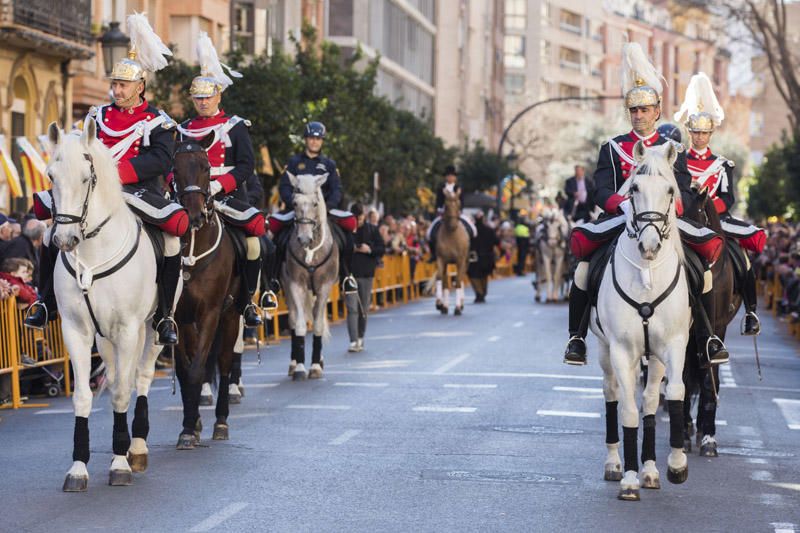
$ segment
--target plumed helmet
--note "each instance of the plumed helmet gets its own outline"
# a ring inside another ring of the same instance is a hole
[[[164,68],[168,63],[166,57],[173,54],[153,30],[144,14],[133,13],[127,17],[127,28],[130,39],[130,46],[128,56],[115,64],[109,77],[111,80],[132,81],[144,80],[146,72],[155,72]]]

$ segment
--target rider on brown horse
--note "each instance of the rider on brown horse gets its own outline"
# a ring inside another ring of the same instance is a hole
[[[463,192],[461,187],[457,182],[457,174],[454,165],[448,165],[443,174],[445,180],[437,186],[436,193],[436,217],[432,222],[427,232],[427,239],[429,243],[431,252],[430,262],[436,262],[436,238],[438,229],[441,223],[445,204],[445,190],[455,193],[459,196],[461,206],[463,207]],[[477,235],[477,230],[472,222],[469,218],[462,214],[460,219],[465,228],[470,239],[474,239]]]

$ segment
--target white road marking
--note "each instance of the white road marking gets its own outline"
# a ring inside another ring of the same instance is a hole
[[[162,407],[161,411],[183,411],[183,406],[168,406],[163,408]],[[204,406],[199,406],[199,410],[214,410],[216,406],[212,405],[208,406],[206,405],[202,405]]]
[[[272,388],[276,387],[280,385],[280,383],[248,383],[244,385],[245,390],[246,389],[255,388]]]
[[[348,410],[352,407],[348,405],[339,405],[317,404],[291,404],[286,406],[286,408],[291,409],[323,410]]]
[[[335,382],[333,386],[348,387],[359,387],[374,388],[387,387],[390,383],[382,382]]]
[[[768,464],[768,460],[764,458],[760,458],[752,457],[751,458],[747,458],[746,461],[750,464]]]
[[[594,388],[572,387],[559,386],[555,386],[551,389],[555,391],[568,392],[593,393],[602,393],[604,389],[600,388]]]
[[[153,391],[158,391],[169,390],[172,388],[169,386],[154,386],[156,387],[151,386],[149,390],[152,392]]]
[[[756,470],[750,473],[750,478],[755,481],[773,481],[774,477],[772,472],[764,470]]]
[[[376,361],[367,361],[353,365],[353,368],[358,369],[363,369],[367,370],[374,369],[399,368],[408,366],[414,362],[414,360],[380,360]]]
[[[739,426],[734,428],[735,431],[744,436],[756,436],[757,432],[755,428],[751,426]]]
[[[795,533],[795,524],[791,523],[780,523],[774,522],[770,524],[773,528],[775,533]]]
[[[341,445],[345,443],[354,437],[361,433],[361,430],[347,430],[339,436],[331,440],[328,444],[333,446],[337,446]]]
[[[730,364],[720,367],[720,388],[737,388],[737,385],[733,376]]]
[[[375,336],[368,337],[371,340],[406,340],[414,338],[448,338],[472,336],[474,333],[470,331],[429,331],[427,332],[423,332],[410,334],[398,334]]]
[[[499,336],[491,336],[486,340],[489,342],[496,342],[500,340],[502,338]]]
[[[444,388],[450,388],[479,389],[493,389],[497,388],[497,384],[452,384],[448,383],[443,385]]]
[[[777,398],[773,398],[772,401],[778,405],[785,420],[786,420],[788,428],[792,430],[800,430],[800,400]]]
[[[498,377],[517,378],[537,378],[552,379],[579,380],[602,381],[602,376],[591,376],[564,374],[560,374],[512,372],[449,372],[446,377],[451,377],[455,376],[462,377],[494,378]],[[326,374],[345,375],[351,374],[362,375],[408,376],[415,376],[438,377],[442,375],[431,372],[421,371],[381,371],[359,370],[326,370]],[[273,375],[286,376],[285,372],[280,373],[264,374],[262,375]]]
[[[35,415],[40,415],[61,414],[73,414],[75,410],[71,408],[65,409],[58,409],[52,408],[54,409],[45,409],[34,412]],[[99,412],[103,410],[103,408],[95,408],[91,409],[91,413]]]
[[[800,483],[792,483],[774,482],[770,482],[769,485],[780,488],[784,488],[789,490],[800,491]]]
[[[473,413],[478,409],[474,407],[454,407],[432,406],[416,406],[418,407],[413,407],[412,411],[419,412],[425,412],[448,413]]]
[[[600,418],[600,413],[586,412],[571,411],[549,410],[537,410],[536,414],[540,416],[572,417],[587,418]]]
[[[434,374],[443,374],[459,364],[470,357],[472,355],[469,353],[464,353],[454,358],[440,367],[433,371]]]
[[[228,418],[233,419],[237,419],[254,418],[270,416],[270,413],[242,413],[240,414],[234,414],[229,416]]]
[[[717,419],[719,420],[715,420],[715,425],[720,426],[728,426],[728,422],[725,420]],[[660,419],[663,422],[669,422],[669,417],[667,416],[661,416]]]
[[[520,321],[513,323],[512,327],[517,328],[521,328],[524,324],[524,322]]]
[[[248,506],[249,504],[245,502],[237,502],[229,505],[218,512],[213,514],[209,517],[196,525],[189,531],[193,532],[206,532],[216,527]]]

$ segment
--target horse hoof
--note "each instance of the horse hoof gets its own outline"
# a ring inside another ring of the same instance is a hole
[[[75,476],[67,475],[63,484],[62,491],[67,492],[86,492],[88,488],[88,477],[82,476]]]
[[[138,473],[142,473],[146,471],[148,466],[148,454],[134,454],[129,452],[127,455],[127,459],[131,468],[132,472]]]
[[[323,374],[322,368],[320,364],[314,363],[310,368],[308,375],[308,379],[318,379],[322,378]]]
[[[303,364],[297,364],[292,376],[293,381],[302,381],[307,379],[307,373]]]
[[[196,446],[199,440],[194,433],[187,434],[183,433],[179,435],[179,438],[176,447],[177,450],[193,450]]]
[[[243,397],[245,394],[245,390],[244,386],[240,382],[237,386],[239,390],[240,396],[241,397]]]
[[[659,477],[654,474],[644,474],[642,481],[642,488],[649,489],[661,489],[660,481]]]
[[[454,313],[455,316],[461,316],[462,312],[461,308],[455,308]]]
[[[208,406],[213,405],[213,396],[211,395],[201,395],[199,402],[199,405],[204,406]]]
[[[241,404],[242,396],[241,394],[230,394],[229,397],[229,404],[233,405],[234,404]]]
[[[672,468],[668,468],[667,476],[670,483],[677,484],[681,484],[685,482],[688,478],[688,464],[686,467],[680,470],[673,470]]]
[[[227,424],[217,423],[214,427],[212,439],[215,440],[229,440],[229,427]]]
[[[621,469],[621,465],[617,464],[618,465],[609,465],[605,467],[604,474],[604,481],[621,481],[623,476]]]
[[[692,450],[692,442],[690,438],[686,438],[685,440],[684,438],[684,445],[683,447],[684,453],[690,453]]]
[[[718,457],[719,455],[716,443],[709,443],[700,446],[699,455],[702,457]]]
[[[629,488],[625,489],[621,488],[618,495],[618,499],[625,501],[640,501],[640,490],[637,488]]]
[[[111,470],[109,473],[109,486],[128,486],[133,484],[133,480],[132,471],[128,470]]]
[[[441,307],[440,309],[440,313],[443,315],[447,315],[448,313],[448,308],[444,307]]]
[[[535,302],[537,302],[537,303],[541,302],[541,300],[540,296],[536,295],[535,298]]]

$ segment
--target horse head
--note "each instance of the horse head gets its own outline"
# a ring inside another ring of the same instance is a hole
[[[96,236],[122,201],[118,174],[115,163],[107,149],[96,138],[96,124],[94,120],[86,118],[82,132],[76,131],[65,134],[54,121],[48,128],[48,137],[53,149],[53,154],[48,164],[46,172],[52,183],[54,229],[52,233],[52,243],[65,252],[72,252],[81,241]],[[115,189],[117,193],[116,197],[108,193]],[[93,200],[99,195],[102,199],[98,201]]]
[[[199,140],[192,140],[179,142],[176,147],[173,160],[173,184],[178,200],[188,212],[190,223],[192,229],[200,229],[209,218],[213,205],[213,198],[210,193],[210,166],[206,151],[213,142],[214,138],[212,133]]]
[[[719,233],[723,232],[722,231],[720,220],[707,186],[698,187],[695,183],[691,187],[696,194],[692,196],[692,200],[690,201],[688,206],[684,206],[684,218],[694,221]]]
[[[297,227],[297,239],[302,246],[307,247],[313,242],[316,230],[326,223],[326,214],[327,210],[321,188],[328,178],[328,172],[321,175],[304,174],[296,176],[287,171],[290,182],[294,190],[292,202],[295,215],[295,223]]]
[[[680,193],[673,171],[673,165],[678,155],[677,148],[671,142],[663,145],[648,148],[639,140],[634,147],[634,157],[637,164],[635,175],[626,183],[630,201],[630,209],[626,210],[628,237],[637,239],[639,251],[643,259],[650,261],[654,260],[662,247],[664,241],[677,231],[675,209],[676,198]],[[676,235],[673,242],[676,247],[681,249]]]
[[[446,218],[457,218],[460,216],[461,208],[459,191],[457,189],[452,191],[446,188],[444,190],[445,201],[444,208],[444,214]]]

